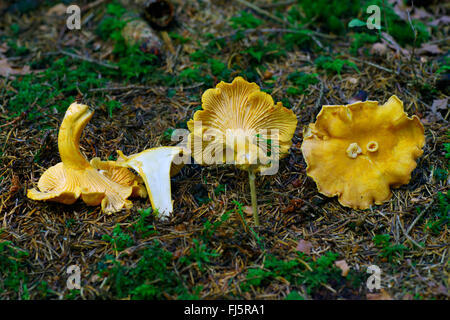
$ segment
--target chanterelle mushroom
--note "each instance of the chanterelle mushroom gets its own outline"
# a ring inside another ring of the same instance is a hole
[[[287,155],[292,142],[291,140],[296,129],[297,119],[293,111],[285,108],[279,101],[276,105],[269,94],[262,92],[256,83],[250,83],[238,76],[230,83],[221,82],[213,89],[208,89],[202,96],[202,110],[197,111],[187,124],[190,132],[188,143],[192,150],[192,156],[199,164],[234,164],[239,168],[248,171],[251,191],[253,212],[256,225],[259,225],[257,210],[255,184],[255,172],[266,174],[275,166],[278,170],[278,160]],[[271,174],[277,173],[272,170]]]
[[[160,147],[149,149],[135,155],[125,156],[121,151],[117,151],[120,157],[115,165],[132,168],[137,171],[144,181],[149,195],[152,207],[158,214],[158,218],[166,219],[173,210],[171,195],[171,190],[170,177],[178,173],[182,166],[182,158],[178,157],[179,163],[174,164],[174,159],[181,154],[184,149],[177,147]]]
[[[390,187],[398,187],[409,182],[413,170],[416,166],[416,159],[422,155],[425,141],[423,126],[417,116],[409,118],[404,111],[402,101],[393,95],[384,105],[380,106],[374,101],[358,102],[344,106],[324,106],[318,115],[315,124],[310,124],[305,132],[301,149],[307,164],[307,174],[316,182],[319,192],[329,197],[337,196],[340,203],[345,206],[357,209],[365,209],[370,207],[373,203],[380,204],[390,199],[392,195]]]
[[[79,139],[84,128],[92,117],[93,113],[87,105],[72,103],[67,110],[58,134],[58,145],[61,162],[45,171],[38,182],[38,190],[34,189],[28,190],[27,196],[34,200],[44,200],[58,202],[66,204],[72,204],[80,197],[86,204],[94,206],[101,204],[102,211],[112,213],[132,206],[131,201],[126,199],[131,196],[146,197],[146,191],[139,178],[128,169],[115,166],[113,161],[102,162],[96,157],[89,163],[79,150]]]

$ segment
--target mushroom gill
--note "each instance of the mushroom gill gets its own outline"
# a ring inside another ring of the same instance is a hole
[[[256,172],[266,175],[276,173],[278,169],[278,161],[287,155],[292,144],[291,140],[296,129],[297,119],[293,111],[284,107],[281,102],[275,103],[270,95],[261,91],[257,83],[249,83],[241,77],[237,77],[230,83],[221,82],[214,88],[208,89],[202,96],[202,110],[196,111],[193,117],[187,124],[190,131],[188,142],[193,158],[202,165],[219,164],[234,164],[240,169],[248,171],[253,213],[255,224],[259,225],[257,206],[255,179]]]

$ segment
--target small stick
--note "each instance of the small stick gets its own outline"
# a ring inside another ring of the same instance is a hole
[[[114,91],[121,91],[133,89],[144,90],[148,90],[162,88],[158,86],[148,86],[132,85],[128,85],[130,86],[116,87],[96,88],[89,89],[89,92],[93,92]],[[198,88],[204,84],[203,82],[199,82],[189,86],[183,87],[184,86],[174,87],[167,87],[164,89],[186,90]]]
[[[287,22],[272,14],[266,11],[251,3],[244,0],[235,0],[242,4],[252,9],[257,12],[270,18],[283,24],[287,24]]]
[[[431,106],[428,104],[424,102],[420,99],[414,96],[411,92],[404,88],[402,88],[403,90],[404,91],[412,97],[414,98],[421,103],[430,109],[431,109]]]
[[[96,64],[103,66],[107,68],[115,69],[115,70],[119,69],[119,67],[101,61],[95,60],[91,58],[75,54],[62,50],[61,50],[57,53],[59,53],[72,57],[72,58],[81,60]]]
[[[408,235],[411,230],[417,222],[424,214],[427,210],[428,211],[431,206],[434,202],[434,198],[426,207],[425,209],[421,211],[421,212],[411,224],[406,231],[405,236]]]
[[[19,116],[12,120],[4,124],[0,125],[0,128],[2,128],[9,125],[13,124],[19,121],[24,118],[25,114],[25,112],[22,112]]]
[[[418,243],[413,239],[406,233],[404,228],[400,220],[399,215],[397,215],[397,221],[406,238],[410,241],[415,245],[420,248],[423,249],[423,246]]]
[[[261,5],[261,7],[266,8],[279,7],[283,6],[287,6],[293,4],[297,2],[296,0],[286,0],[288,1],[272,3],[268,4]]]
[[[104,2],[106,1],[104,0],[99,0],[92,2],[88,4],[83,7],[82,6],[82,11],[84,11],[95,7],[103,3]]]
[[[89,92],[93,92],[110,91],[120,91],[134,89],[141,89],[145,90],[152,89],[156,89],[156,87],[143,86],[135,85],[128,85],[130,86],[116,87],[97,88],[95,88],[89,89]]]
[[[352,60],[367,64],[368,65],[372,66],[381,70],[392,73],[394,72],[393,70],[389,69],[377,64],[373,63],[369,61],[362,60],[354,57],[348,57]]]

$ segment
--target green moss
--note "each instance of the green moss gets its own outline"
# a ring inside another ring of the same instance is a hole
[[[340,75],[342,71],[345,66],[351,67],[359,73],[360,72],[356,65],[352,62],[348,60],[344,59],[345,60],[339,59],[333,59],[332,57],[326,56],[319,56],[314,62],[317,67],[324,70],[329,74],[336,74]]]
[[[231,72],[232,71],[227,68],[227,65],[219,60],[215,59],[208,59],[208,65],[209,63],[211,73],[218,78],[223,81],[227,81],[229,79]]]
[[[263,22],[262,20],[257,18],[252,14],[245,11],[241,11],[238,15],[235,16],[230,19],[230,24],[233,28],[238,29],[242,29],[255,28],[261,25]]]
[[[133,227],[134,231],[139,235],[144,238],[145,238],[152,235],[157,234],[157,232],[153,224],[152,224],[148,221],[151,219],[153,211],[151,208],[147,208],[149,209],[144,209],[138,210],[139,216],[138,220],[134,222]]]
[[[290,74],[289,73],[288,79],[291,83],[295,85],[295,87],[289,87],[286,91],[287,94],[292,95],[296,95],[303,94],[307,93],[307,88],[311,85],[317,84],[319,82],[317,74],[310,74],[302,72],[297,71]]]
[[[170,37],[170,38],[176,42],[176,43],[181,44],[189,43],[191,40],[192,39],[188,37],[184,37],[175,32],[170,32],[168,33]]]
[[[209,249],[206,244],[197,239],[193,239],[193,243],[192,247],[190,247],[188,255],[184,256],[180,258],[180,263],[188,265],[192,263],[196,263],[199,269],[203,272],[205,264],[210,264],[211,260],[220,255],[214,250]]]
[[[433,172],[433,177],[439,181],[446,181],[449,174],[449,173],[448,169],[436,167]]]
[[[445,73],[450,71],[450,66],[449,59],[447,58],[445,63],[440,65],[437,71],[436,70],[436,74]]]
[[[306,29],[302,29],[298,28],[296,32],[292,32],[286,33],[283,36],[284,43],[287,50],[293,50],[296,46],[299,48],[307,48],[311,47],[313,42],[311,37],[312,33],[310,30]]]
[[[285,298],[285,300],[304,300],[306,299],[297,292],[299,291],[293,291],[289,293]]]
[[[119,252],[133,245],[134,245],[134,241],[128,233],[122,231],[122,230],[119,224],[117,224],[113,231],[111,235],[107,235],[107,234],[102,236],[102,240],[110,242],[115,252]]]
[[[55,60],[45,71],[38,74],[30,74],[19,77],[11,82],[11,86],[15,90],[7,90],[6,95],[11,97],[7,106],[9,113],[9,117],[15,117],[25,111],[29,120],[33,120],[42,115],[51,114],[55,112],[64,112],[69,105],[74,101],[79,91],[86,93],[92,88],[98,88],[105,84],[107,80],[98,77],[98,71],[104,68],[91,65],[91,63],[83,61],[73,61],[70,57],[66,57]]]
[[[28,256],[28,252],[13,245],[13,243],[9,241],[0,241],[0,299],[3,292],[10,292],[7,296],[11,299],[15,297],[17,299],[29,299],[29,294],[27,285],[28,279],[25,271],[26,263],[25,261]]]
[[[286,55],[286,52],[282,49],[280,45],[275,43],[264,43],[260,38],[255,45],[253,45],[242,51],[242,53],[247,54],[250,59],[250,64],[256,65],[260,64],[265,61],[269,62]]]
[[[186,84],[199,83],[201,82],[206,85],[211,86],[212,86],[212,77],[209,75],[205,66],[198,64],[194,64],[191,68],[187,68],[180,72],[178,76],[178,79],[181,83]]]
[[[224,213],[220,218],[213,222],[209,221],[206,221],[203,225],[203,229],[201,233],[202,238],[205,242],[212,238],[218,229],[229,219],[233,212],[231,211],[227,211],[229,212]],[[221,186],[223,185],[218,185]]]
[[[326,0],[318,0],[314,1],[306,0],[298,0],[298,6],[297,10],[304,12],[304,17],[299,13],[297,19],[304,23],[314,20],[315,24],[319,24],[326,31],[330,31],[339,34],[343,33],[346,29],[346,25],[349,19],[357,14],[361,5],[360,1],[354,0],[344,0],[346,1],[336,0],[332,1]],[[295,6],[291,11],[296,10]]]
[[[18,44],[17,41],[9,40],[7,43],[7,44],[9,48],[7,52],[7,55],[10,56],[23,56],[29,53],[31,51],[26,47]]]
[[[115,297],[120,298],[143,299],[165,299],[168,295],[186,299],[187,298],[194,299],[199,297],[196,294],[199,288],[195,288],[190,292],[186,287],[184,278],[180,276],[172,270],[173,254],[162,247],[158,241],[154,240],[143,249],[136,252],[139,257],[138,262],[129,265],[117,260],[111,256],[106,256],[102,262],[98,264],[97,269],[101,277],[106,278],[105,284],[110,286],[108,292]]]
[[[425,224],[424,231],[429,232],[436,236],[440,234],[445,228],[445,226],[450,226],[450,193],[447,191],[446,193],[438,192],[435,199],[435,204],[431,211],[430,217],[426,219]]]
[[[391,238],[389,234],[381,234],[373,237],[373,241],[376,247],[380,249],[379,257],[386,258],[390,263],[397,259],[403,258],[403,252],[409,249],[401,244],[395,244],[391,242],[390,238]]]
[[[379,35],[375,34],[363,33],[355,33],[353,36],[353,40],[351,44],[350,51],[351,55],[358,55],[358,50],[362,47],[367,43],[374,43],[378,41],[379,39]]]
[[[241,284],[241,288],[244,292],[249,291],[251,287],[265,286],[269,283],[281,278],[285,279],[293,286],[297,286],[301,285],[305,286],[308,293],[312,293],[324,283],[328,283],[333,280],[342,279],[341,272],[334,264],[339,254],[335,253],[328,252],[315,261],[302,253],[298,253],[296,258],[288,259],[281,259],[273,255],[266,255],[262,268],[254,268],[249,270],[244,281]],[[305,264],[309,265],[308,269]]]

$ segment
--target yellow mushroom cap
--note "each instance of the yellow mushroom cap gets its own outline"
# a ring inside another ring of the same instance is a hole
[[[188,144],[192,151],[193,158],[200,164],[227,163],[232,162],[242,169],[246,169],[251,165],[257,170],[263,170],[272,159],[285,157],[292,143],[292,139],[297,123],[297,119],[294,113],[279,102],[276,105],[269,94],[262,92],[257,84],[248,82],[241,77],[236,77],[231,84],[222,81],[213,89],[208,89],[202,96],[202,110],[197,111],[187,125],[191,132],[188,139]]]
[[[314,124],[310,124],[304,133],[304,138],[301,148],[307,164],[307,174],[316,182],[319,192],[329,197],[336,196],[342,205],[356,209],[365,209],[370,207],[373,203],[380,204],[390,199],[392,195],[390,188],[409,183],[411,174],[417,164],[415,160],[423,154],[423,147],[425,143],[424,128],[417,116],[409,117],[404,111],[403,102],[393,95],[384,105],[379,106],[377,101],[358,102],[344,106],[324,106],[318,115]]]
[[[145,189],[138,178],[128,169],[116,168],[113,161],[102,162],[96,157],[89,163],[81,153],[79,147],[79,141],[82,131],[92,117],[93,113],[87,105],[72,103],[67,110],[58,134],[58,145],[61,162],[45,171],[38,182],[38,190],[34,189],[27,190],[27,196],[34,200],[44,200],[58,202],[65,204],[72,204],[80,197],[86,204],[94,206],[100,204],[103,211],[109,213],[115,212],[125,208],[129,208],[133,205],[127,198],[131,196],[137,196],[146,197]]]

